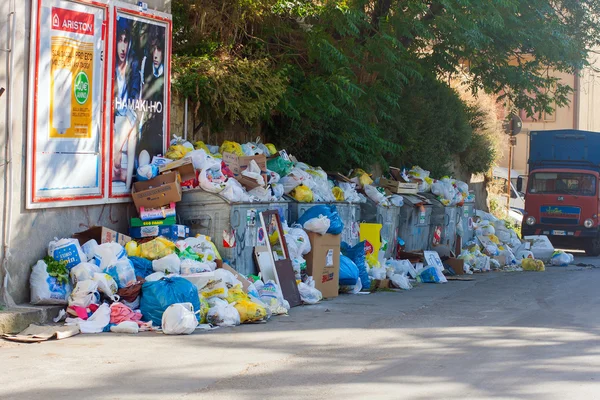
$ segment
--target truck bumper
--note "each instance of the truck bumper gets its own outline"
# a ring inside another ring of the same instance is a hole
[[[530,226],[523,223],[522,228],[522,236],[539,235],[545,235],[551,238],[559,239],[560,238],[591,238],[598,237],[599,233],[598,228],[587,229],[579,226],[569,227],[551,227],[543,225],[534,225]]]

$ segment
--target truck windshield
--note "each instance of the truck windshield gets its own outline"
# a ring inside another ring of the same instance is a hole
[[[534,194],[563,194],[585,196],[594,196],[596,193],[596,179],[593,175],[580,173],[543,172],[545,173],[533,173],[529,181],[529,193]]]

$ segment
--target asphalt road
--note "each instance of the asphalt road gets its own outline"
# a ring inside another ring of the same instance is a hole
[[[346,296],[314,306],[294,308],[288,317],[275,317],[267,324],[243,326],[175,337],[150,332],[134,336],[112,334],[80,335],[66,340],[30,345],[23,345],[0,341],[0,399],[258,399],[275,398],[298,399],[594,399],[600,398],[600,306],[598,292],[600,276],[600,260],[580,257],[575,260],[588,266],[552,267],[545,272],[475,274],[475,281],[422,285],[407,292]]]

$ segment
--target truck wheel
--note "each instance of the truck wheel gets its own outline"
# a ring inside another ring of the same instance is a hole
[[[587,244],[585,251],[587,256],[591,256],[595,257],[600,256],[600,238],[596,238],[590,239],[588,243]]]

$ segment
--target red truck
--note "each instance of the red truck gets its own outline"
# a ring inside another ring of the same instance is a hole
[[[600,255],[600,196],[598,191],[600,174],[600,133],[575,130],[556,130],[552,131],[534,131],[530,133],[529,172],[525,197],[525,210],[522,226],[522,235],[547,235],[555,247],[586,250],[587,255],[596,256]],[[517,181],[517,190],[522,192],[523,180]]]

